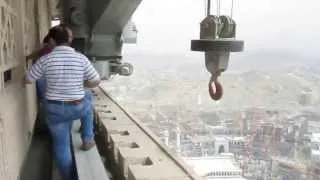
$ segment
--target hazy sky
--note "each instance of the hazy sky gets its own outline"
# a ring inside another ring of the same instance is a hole
[[[320,17],[320,4],[319,0],[234,0],[235,4],[234,9],[234,18],[237,22],[238,26],[237,33],[237,38],[245,40],[246,44],[246,51],[278,49],[288,50],[298,52],[302,54],[313,54],[320,55],[319,45],[320,37],[320,21],[318,17]],[[199,38],[199,24],[204,17],[205,11],[204,0],[143,0],[141,4],[135,13],[133,18],[138,28],[138,45],[130,45],[125,48],[127,53],[175,53],[179,54],[186,53],[190,53],[190,40]],[[230,14],[230,4],[231,0],[222,0],[222,8],[221,13],[226,13]],[[212,0],[213,4],[212,14],[216,12],[215,4],[216,0]]]

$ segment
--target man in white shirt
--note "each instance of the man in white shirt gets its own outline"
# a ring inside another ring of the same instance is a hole
[[[91,64],[87,57],[77,52],[72,48],[70,46],[70,37],[68,28],[64,26],[56,26],[49,31],[49,36],[55,41],[56,46],[51,53],[42,57],[32,66],[30,71],[26,75],[25,79],[26,83],[31,83],[42,77],[46,79],[47,86],[45,96],[45,105],[46,121],[53,139],[53,143],[54,153],[59,169],[64,180],[71,180],[74,175],[74,164],[71,153],[70,132],[73,121],[78,119],[85,118],[89,114],[84,105],[85,86],[91,88],[98,86],[100,82],[100,76]]]

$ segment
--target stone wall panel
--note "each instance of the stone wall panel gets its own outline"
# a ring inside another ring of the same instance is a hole
[[[29,146],[36,116],[36,102],[35,85],[22,86],[22,78],[24,74],[26,65],[25,56],[31,52],[35,48],[39,45],[41,39],[48,30],[50,25],[47,1],[39,0],[0,0],[0,180],[13,180],[18,179],[19,173]]]

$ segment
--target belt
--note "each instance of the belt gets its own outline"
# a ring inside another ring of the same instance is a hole
[[[65,104],[77,105],[81,103],[83,100],[83,98],[81,99],[70,101],[65,101],[51,100],[47,100],[48,103],[52,104],[56,104],[60,105]]]

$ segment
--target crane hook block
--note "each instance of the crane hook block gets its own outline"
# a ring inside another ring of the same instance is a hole
[[[221,16],[209,15],[200,23],[200,39],[191,41],[191,50],[205,52],[205,62],[207,70],[211,73],[212,77],[209,83],[209,94],[213,100],[220,100],[223,94],[223,90],[222,86],[217,79],[220,75],[223,72],[228,69],[228,64],[231,52],[239,52],[243,51],[244,47],[244,41],[235,39],[236,33],[236,23],[231,17],[227,16]]]

